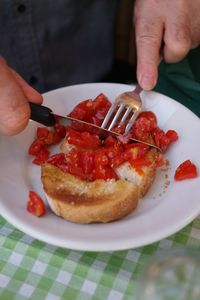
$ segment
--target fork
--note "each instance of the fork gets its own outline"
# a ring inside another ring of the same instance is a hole
[[[127,121],[125,128],[124,134],[127,134],[129,132],[133,125],[142,108],[142,101],[140,95],[142,88],[137,84],[134,90],[132,91],[125,92],[119,95],[111,106],[104,119],[102,125],[101,123],[101,128],[108,129],[106,130],[112,131],[113,127],[117,126],[118,127],[119,127]],[[116,122],[120,119],[119,123]],[[108,128],[106,128],[107,126],[108,124]]]

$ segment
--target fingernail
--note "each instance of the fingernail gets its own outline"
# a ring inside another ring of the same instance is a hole
[[[153,77],[153,76],[146,75],[142,75],[140,80],[139,80],[141,87],[145,90],[149,90],[153,89],[156,83]]]

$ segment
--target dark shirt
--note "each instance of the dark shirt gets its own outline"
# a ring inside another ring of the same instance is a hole
[[[113,58],[113,41],[114,21],[116,10],[118,0],[11,0],[0,0],[0,54],[7,60],[8,64],[18,72],[24,79],[41,92],[47,91],[59,87],[79,83],[98,81],[110,70]]]

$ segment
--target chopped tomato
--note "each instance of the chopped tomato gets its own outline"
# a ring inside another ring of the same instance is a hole
[[[171,141],[169,142],[173,142],[177,140],[178,139],[178,135],[176,131],[174,130],[168,130],[166,133],[167,138]]]
[[[37,134],[36,132],[37,139],[41,141],[44,145],[53,145],[59,143],[64,136],[61,136],[61,133],[58,131],[62,129],[58,127],[59,125],[55,124],[58,126],[54,128],[58,128],[54,131],[50,131],[48,128],[44,127],[38,127],[37,130]]]
[[[114,146],[117,142],[116,138],[114,138],[114,137],[110,135],[105,139],[104,144],[107,146]]]
[[[149,132],[153,129],[152,128],[150,120],[142,116],[140,116],[135,122],[134,126],[136,127],[134,128],[141,129],[142,131]]]
[[[94,173],[94,179],[101,179],[105,180],[112,179],[118,179],[118,176],[117,175],[111,167],[109,167],[100,165],[96,167],[95,166]]]
[[[69,131],[68,129],[68,134],[67,139],[69,143],[70,144],[77,145],[75,146],[86,148],[96,148],[100,146],[101,142],[99,136],[95,134],[92,134],[88,132],[79,132],[72,129],[70,129]]]
[[[76,118],[76,119],[88,121],[93,113],[93,101],[90,99],[80,102],[77,106],[76,106],[68,116],[73,117],[71,118]]]
[[[157,119],[155,114],[151,111],[143,111],[145,112],[141,112],[139,116],[140,119],[141,117],[145,118],[150,121],[149,131],[150,130],[152,130],[157,127]]]
[[[35,164],[40,165],[45,162],[46,162],[49,157],[49,151],[43,146],[40,150],[38,154],[37,154],[35,158],[32,162]]]
[[[60,135],[55,131],[49,131],[49,133],[46,139],[44,139],[45,146],[46,145],[54,145],[59,143],[62,139]]]
[[[82,168],[84,174],[88,174],[92,173],[92,172],[94,168],[94,152],[92,151],[83,151],[85,152],[81,152],[80,157]]]
[[[63,138],[65,137],[66,133],[66,128],[62,125],[58,123],[56,123],[55,126],[55,130],[60,137]]]
[[[106,115],[111,105],[111,104],[107,97],[102,93],[101,93],[94,99],[93,103],[93,107],[92,122],[93,123],[100,126]]]
[[[195,164],[194,164],[189,160],[187,160],[185,161],[179,165],[175,172],[174,179],[178,181],[186,179],[194,178],[198,176],[197,168],[196,168]]]
[[[46,208],[45,210],[45,205],[43,201],[39,195],[33,191],[30,191],[29,194],[29,199],[27,203],[27,211],[38,217],[39,217],[45,214]]]
[[[149,146],[142,143],[137,142],[139,143],[134,143],[126,145],[125,148],[128,149],[137,149],[137,157],[142,157],[146,154],[149,149]]]
[[[149,132],[145,130],[141,125],[141,127],[139,126],[138,128],[137,124],[134,124],[131,130],[131,132],[134,138],[138,139],[139,140],[146,142],[149,140],[150,134]]]
[[[46,139],[48,137],[49,131],[47,127],[38,127],[37,130],[36,134],[37,138],[37,139],[42,140]]]
[[[108,166],[109,164],[109,159],[105,152],[105,148],[101,149],[100,149],[96,151],[95,150],[94,158],[94,162],[95,166],[100,166],[98,165],[104,166]]]
[[[30,146],[28,151],[29,155],[38,155],[38,153],[42,150],[40,149],[44,148],[44,144],[43,142],[39,140],[35,140],[35,142],[34,140]]]
[[[159,147],[164,151],[166,150],[170,143],[170,139],[167,136],[164,131],[157,127],[153,130],[152,135],[154,139],[155,144]]]
[[[66,154],[65,155],[65,162],[72,165],[79,166],[80,164],[80,153],[81,153],[77,148],[73,148]]]
[[[63,171],[65,170],[66,172],[70,172],[69,173],[82,179],[85,179],[85,174],[84,176],[83,169],[79,166],[78,166],[71,164],[73,165],[65,165],[63,169]],[[62,165],[60,166],[61,168],[62,170]]]
[[[150,160],[149,160],[145,157],[141,158],[137,158],[133,160],[129,160],[130,164],[135,168],[145,166],[150,166],[152,164]]]
[[[109,107],[110,109],[111,103],[107,97],[102,93],[100,93],[93,101],[93,107],[94,111],[98,111],[103,108],[104,109],[106,108],[108,111]]]

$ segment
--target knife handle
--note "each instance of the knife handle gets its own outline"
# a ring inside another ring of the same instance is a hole
[[[52,113],[52,110],[49,108],[35,103],[29,102],[31,113],[30,119],[40,123],[46,126],[54,126],[56,122],[56,121]]]

